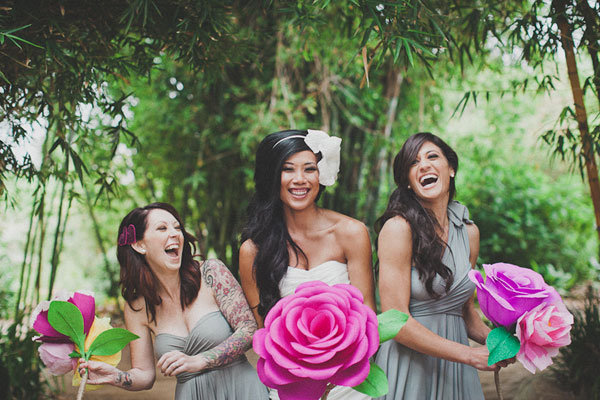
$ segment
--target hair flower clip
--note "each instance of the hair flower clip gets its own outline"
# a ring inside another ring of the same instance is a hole
[[[121,246],[130,245],[134,243],[136,243],[136,232],[135,227],[132,223],[126,227],[123,227],[123,229],[120,234],[118,240],[118,245]]]
[[[319,172],[319,183],[325,186],[330,186],[335,183],[339,170],[340,162],[341,138],[333,136],[329,136],[326,132],[318,130],[313,130],[307,129],[308,133],[305,138],[305,142],[310,149],[315,153],[321,152],[322,158],[317,164]]]

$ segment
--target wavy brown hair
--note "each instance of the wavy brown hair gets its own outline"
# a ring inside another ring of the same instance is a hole
[[[390,196],[387,208],[384,213],[375,223],[375,229],[378,234],[387,220],[395,216],[401,216],[410,224],[412,239],[412,255],[411,264],[416,268],[419,275],[419,279],[423,282],[428,293],[435,298],[439,297],[441,293],[436,293],[433,288],[433,280],[437,274],[444,280],[446,291],[450,288],[453,282],[453,275],[451,270],[441,261],[447,245],[439,236],[435,230],[439,227],[439,223],[431,211],[423,206],[413,191],[408,188],[409,182],[408,175],[413,162],[422,146],[427,142],[431,142],[441,149],[451,168],[458,173],[458,157],[455,151],[440,138],[432,133],[424,132],[415,134],[408,138],[395,158],[393,167],[394,179],[397,187]],[[455,185],[455,178],[450,178],[449,201],[453,199],[456,192]]]
[[[142,240],[147,227],[148,214],[155,209],[162,209],[173,215],[180,224],[184,239],[181,266],[179,270],[180,278],[180,296],[182,309],[191,304],[196,298],[201,285],[200,263],[193,259],[196,238],[185,230],[182,220],[174,207],[167,203],[153,203],[143,207],[135,208],[124,217],[119,227],[119,234],[131,224],[135,227],[136,237],[136,242]],[[120,266],[120,282],[122,295],[132,309],[136,311],[133,307],[132,302],[142,296],[146,305],[146,311],[152,321],[156,320],[156,307],[163,303],[159,293],[159,281],[147,263],[146,257],[133,249],[131,245],[117,246],[117,256]]]

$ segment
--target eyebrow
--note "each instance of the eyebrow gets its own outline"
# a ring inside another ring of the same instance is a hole
[[[318,163],[314,162],[310,161],[311,162],[306,162],[303,164],[301,165],[315,165]],[[294,163],[289,161],[285,161],[284,164],[285,166],[286,164],[293,165],[297,165]]]
[[[167,224],[168,226],[169,222],[165,220],[161,220],[154,223],[154,226],[161,224]],[[176,225],[180,225],[179,221],[175,220],[174,223]]]

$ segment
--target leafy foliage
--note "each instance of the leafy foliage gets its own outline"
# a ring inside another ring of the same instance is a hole
[[[574,316],[574,323],[571,330],[571,344],[560,349],[561,356],[552,368],[553,373],[562,385],[583,399],[600,399],[600,377],[598,373],[600,366],[600,343],[598,339],[600,335],[600,314],[598,293],[590,286],[587,291],[583,312],[578,310],[571,310]]]
[[[587,200],[569,176],[554,181],[541,170],[519,162],[523,155],[516,149],[508,149],[505,159],[493,155],[497,150],[479,148],[461,169],[468,172],[468,177],[460,176],[459,196],[469,207],[480,231],[480,260],[485,263],[506,262],[525,267],[533,267],[543,274],[548,283],[566,288],[583,279],[590,278],[589,261],[594,255],[592,220]],[[552,272],[556,270],[568,275],[567,279]]]
[[[0,329],[0,381],[3,383],[0,386],[0,398],[20,400],[39,399],[49,398],[46,394],[48,391],[48,386],[43,377],[41,371],[42,365],[37,353],[38,343],[32,340],[36,333],[35,331],[26,329],[21,325],[21,321],[17,321],[10,325],[6,331]]]

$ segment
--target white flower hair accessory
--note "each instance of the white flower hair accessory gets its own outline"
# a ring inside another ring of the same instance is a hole
[[[325,186],[330,186],[335,183],[339,169],[340,162],[341,138],[333,136],[329,136],[326,132],[318,130],[313,130],[307,129],[308,133],[304,140],[308,147],[315,153],[321,152],[322,158],[317,164],[319,172],[319,183]]]

